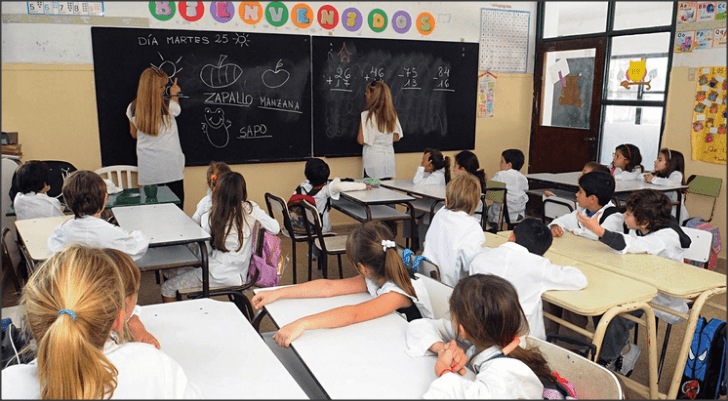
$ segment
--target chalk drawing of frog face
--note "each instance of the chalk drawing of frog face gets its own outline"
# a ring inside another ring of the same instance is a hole
[[[225,118],[224,110],[222,108],[218,108],[214,111],[207,107],[205,108],[204,117],[205,121],[202,125],[202,130],[206,135],[211,145],[218,148],[223,148],[229,143],[229,136],[228,129],[231,125],[231,122]]]
[[[217,108],[214,112],[209,108],[205,108],[205,119],[209,126],[213,128],[221,128],[225,121],[225,117],[224,112],[221,108]]]

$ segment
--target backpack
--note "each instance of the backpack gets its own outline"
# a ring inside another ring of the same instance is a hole
[[[313,233],[315,231],[315,227],[311,224],[309,225],[308,232],[304,224],[305,220],[304,211],[300,204],[304,199],[316,207],[316,202],[314,197],[318,192],[324,188],[326,184],[319,185],[321,186],[314,187],[309,191],[305,193],[303,189],[300,185],[296,188],[295,194],[290,197],[287,204],[292,226],[294,233],[303,234]],[[331,204],[331,198],[327,199],[326,211],[330,210]],[[323,215],[321,212],[320,216],[323,220]]]
[[[281,256],[281,238],[268,232],[261,225],[257,220],[251,233],[253,246],[250,262],[247,282],[250,283],[254,277],[256,272],[258,272],[258,278],[254,284],[263,287],[274,287],[278,285],[286,267],[286,263]]]
[[[697,323],[689,352],[677,398],[700,399],[716,399],[726,394],[726,322],[718,319],[712,319],[706,322],[705,317],[701,317]]]

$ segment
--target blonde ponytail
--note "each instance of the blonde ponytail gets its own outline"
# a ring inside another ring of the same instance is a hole
[[[113,324],[124,306],[124,290],[119,272],[111,258],[100,249],[71,245],[47,260],[32,276],[24,288],[21,303],[25,307],[28,326],[38,345],[38,375],[41,399],[92,399],[111,398],[117,383],[116,378],[118,372],[103,353],[103,347],[110,334]]]

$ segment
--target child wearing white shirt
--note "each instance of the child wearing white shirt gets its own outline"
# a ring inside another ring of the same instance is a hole
[[[622,144],[617,146],[613,155],[613,160],[610,171],[616,181],[642,180],[644,169],[641,163],[642,159],[640,151],[638,147],[632,144]]]
[[[680,185],[685,185],[684,176],[684,158],[681,152],[665,148],[661,148],[658,158],[654,163],[655,171],[644,175],[644,180],[657,186]],[[682,196],[680,207],[680,225],[683,226],[690,217],[684,203],[686,197]],[[670,191],[668,196],[672,202],[677,202],[677,191]],[[677,206],[672,206],[672,215],[677,217]]]
[[[212,205],[212,191],[221,175],[231,171],[230,167],[224,162],[220,162],[212,161],[207,170],[207,183],[208,187],[206,195],[197,204],[195,213],[193,214],[192,218],[199,226],[201,223],[201,217],[211,209]]]
[[[518,295],[513,285],[506,280],[494,275],[476,274],[460,280],[453,290],[450,301],[451,322],[446,320],[421,319],[410,322],[406,332],[407,354],[414,357],[436,353],[438,358],[434,368],[436,377],[423,397],[427,399],[542,399],[545,384],[553,385],[556,381],[548,364],[537,350],[519,346],[522,336],[528,335],[528,323],[518,300]]]
[[[134,260],[138,260],[145,254],[150,241],[138,230],[128,232],[100,218],[101,213],[104,209],[108,196],[106,183],[97,173],[86,170],[78,170],[69,175],[63,185],[62,193],[67,206],[74,214],[74,218],[66,221],[55,228],[52,236],[48,238],[48,249],[50,253],[59,252],[64,246],[76,242],[87,246],[117,249],[131,256]]]
[[[424,151],[421,165],[417,167],[413,182],[414,185],[436,185],[445,187],[450,180],[450,157],[443,155],[441,151],[437,149],[428,148]],[[430,211],[434,203],[440,203],[439,207],[442,206],[441,201],[434,201],[430,199],[422,198],[418,198],[411,202],[415,210],[415,214],[417,229],[417,242],[413,245],[413,249],[420,249],[422,244],[420,242],[424,239],[430,223]],[[405,220],[403,224],[403,231],[405,238],[410,237],[410,220]]]
[[[58,199],[49,197],[46,193],[51,188],[48,184],[50,181],[50,170],[46,163],[37,160],[33,160],[25,163],[18,167],[15,174],[15,178],[18,190],[13,201],[13,205],[18,221],[22,220],[49,217],[63,216],[62,207]]]
[[[580,270],[573,267],[555,265],[542,255],[547,251],[553,241],[550,231],[541,221],[530,218],[524,220],[515,227],[508,241],[496,248],[484,248],[480,254],[475,257],[469,268],[470,275],[479,274],[494,274],[507,280],[513,284],[518,293],[518,297],[531,329],[531,335],[542,340],[546,339],[543,315],[543,306],[541,297],[544,292],[551,290],[579,290],[585,288],[587,284],[586,278]]]
[[[528,189],[528,179],[518,171],[523,167],[525,160],[523,152],[518,149],[507,149],[502,152],[500,163],[500,171],[493,176],[492,181],[505,183],[507,191],[506,195],[507,201],[508,216],[511,223],[517,223],[525,217],[525,210],[528,199],[526,192]],[[500,204],[495,203],[488,210],[488,222],[495,224],[498,222],[498,217],[500,213]]]

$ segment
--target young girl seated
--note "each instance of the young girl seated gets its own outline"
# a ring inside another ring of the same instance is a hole
[[[211,209],[212,205],[212,192],[217,183],[219,177],[223,174],[231,171],[230,167],[224,162],[220,162],[212,161],[207,170],[207,184],[208,186],[207,193],[197,204],[195,213],[193,214],[192,219],[199,225],[201,222],[201,217]]]
[[[643,166],[641,164],[642,159],[640,151],[638,147],[632,144],[622,144],[617,146],[613,155],[613,160],[610,171],[616,181],[641,180],[644,170]]]
[[[444,187],[450,180],[450,156],[443,156],[441,151],[437,149],[428,148],[424,151],[421,165],[417,169],[413,180],[413,184],[418,185],[439,185]],[[430,223],[430,213],[433,203],[439,203],[438,208],[442,206],[442,202],[424,198],[420,198],[410,202],[415,209],[416,224],[418,233],[417,238],[417,242],[413,249],[421,248],[420,240],[424,239]],[[403,224],[403,233],[405,237],[410,237],[410,220],[405,220]]]
[[[404,315],[409,321],[422,317],[432,317],[432,310],[427,292],[420,280],[411,280],[401,257],[397,253],[393,235],[390,229],[381,222],[369,221],[357,227],[347,238],[346,254],[359,273],[356,277],[335,280],[321,279],[273,290],[261,291],[252,298],[254,308],[259,309],[282,298],[304,298],[327,297],[367,292],[374,298],[361,304],[342,307],[303,317],[280,328],[273,338],[279,346],[287,347],[306,330],[341,327],[377,318],[396,311]]]
[[[528,334],[529,326],[519,302],[516,290],[508,281],[495,275],[476,274],[461,279],[455,287],[449,301],[451,321],[444,319],[422,319],[410,322],[406,333],[407,353],[412,356],[424,356],[431,351],[439,356],[434,369],[437,378],[422,397],[440,399],[448,398],[459,399],[541,399],[544,391],[544,383],[552,385],[557,382],[543,356],[537,351],[520,346],[520,337]],[[467,373],[466,367],[475,372],[475,379],[464,377]]]
[[[157,339],[150,333],[146,329],[139,317],[140,309],[137,304],[138,294],[140,285],[141,275],[139,269],[132,259],[126,254],[115,249],[108,248],[103,250],[112,258],[119,270],[124,288],[125,294],[125,302],[124,311],[127,318],[122,331],[123,339],[130,342],[135,341],[147,343],[153,345],[160,350],[160,345]]]
[[[472,152],[468,150],[463,150],[456,155],[453,167],[453,176],[457,176],[465,173],[469,173],[475,176],[478,180],[482,189],[486,187],[487,179],[485,172],[479,166],[479,162],[477,156]],[[479,200],[475,211],[473,217],[480,225],[483,207],[483,203]]]
[[[464,174],[456,176],[446,187],[446,205],[436,213],[426,234],[423,255],[439,267],[442,282],[450,286],[455,286],[460,278],[468,274],[468,266],[476,255],[481,252],[486,240],[482,227],[472,216],[480,199],[481,187],[477,178],[471,174]]]
[[[666,148],[662,148],[657,159],[654,163],[655,171],[644,175],[645,181],[657,186],[680,185],[685,185],[684,172],[685,165],[684,158],[681,152]],[[689,219],[689,215],[684,203],[685,198],[683,195],[680,206],[680,222],[681,227]],[[677,191],[672,191],[667,194],[672,202],[677,202]],[[672,216],[677,216],[677,206],[673,206],[672,211]]]
[[[2,370],[2,398],[63,399],[100,399],[104,398],[135,399],[200,398],[199,390],[188,380],[179,364],[163,352],[145,343],[124,343],[118,336],[126,319],[124,308],[124,288],[119,271],[113,260],[100,249],[73,244],[52,256],[36,270],[24,288],[21,303],[31,333],[37,344],[37,360],[27,364],[14,365]]]
[[[50,170],[47,164],[41,161],[35,160],[31,160],[18,167],[15,174],[15,180],[18,190],[13,200],[13,205],[18,221],[28,219],[61,216],[64,214],[59,200],[55,198],[49,197],[46,193],[50,188],[49,184],[50,180]]]
[[[211,242],[208,246],[209,258],[209,287],[241,285],[247,281],[252,248],[251,234],[257,220],[267,232],[277,234],[280,230],[279,223],[267,214],[254,202],[247,199],[247,189],[244,177],[238,172],[229,172],[218,178],[218,183],[213,191],[211,210],[201,216],[201,227],[212,236]],[[171,302],[176,300],[177,289],[202,286],[201,268],[181,268],[176,271],[174,276],[170,276],[161,286],[163,302]]]

